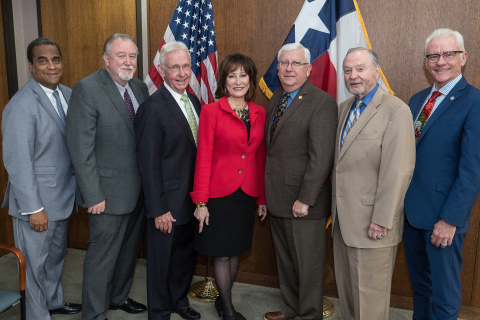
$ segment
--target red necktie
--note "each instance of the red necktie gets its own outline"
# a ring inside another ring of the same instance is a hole
[[[431,96],[425,105],[416,122],[414,130],[415,130],[415,140],[419,140],[418,139],[432,111],[436,101],[436,98],[442,94],[438,91],[434,91]]]

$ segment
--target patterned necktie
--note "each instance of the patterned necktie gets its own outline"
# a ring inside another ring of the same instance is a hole
[[[356,107],[350,111],[348,118],[347,117],[347,122],[343,131],[341,140],[340,149],[342,148],[346,138],[348,134],[353,127],[353,126],[361,115],[361,110],[360,108],[363,103],[360,99],[356,104]]]
[[[133,103],[129,94],[127,90],[125,88],[124,99],[127,110],[129,113],[132,120],[133,121],[135,121],[135,111],[133,105]]]
[[[59,95],[59,93],[56,89],[53,93],[54,98],[55,96],[56,104],[56,108],[58,112],[58,114],[63,125],[64,127],[66,123],[66,118],[61,102]]]
[[[271,127],[271,132],[270,139],[272,139],[274,133],[279,120],[285,111],[287,107],[288,99],[291,96],[287,93],[285,93],[282,98],[276,111]]]
[[[198,126],[195,115],[192,109],[187,95],[183,94],[181,97],[181,101],[183,101],[185,105],[185,107],[187,114],[188,122],[194,138],[196,146],[197,144]]]
[[[422,110],[415,124],[414,130],[415,134],[415,140],[417,141],[430,115],[432,111],[436,101],[436,98],[442,94],[438,91],[434,91],[431,96]]]

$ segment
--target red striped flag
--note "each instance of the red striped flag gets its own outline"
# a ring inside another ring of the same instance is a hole
[[[158,72],[159,58],[159,53],[164,44],[169,42],[178,41],[185,43],[190,52],[192,68],[191,78],[189,84],[188,91],[196,95],[200,100],[202,105],[214,102],[214,96],[217,86],[217,55],[215,30],[214,26],[213,9],[211,0],[179,0],[153,62],[151,67],[145,80],[151,94],[157,90],[164,81]]]

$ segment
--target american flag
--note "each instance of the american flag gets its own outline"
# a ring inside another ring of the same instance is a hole
[[[168,42],[179,41],[184,42],[189,49],[191,58],[192,72],[189,86],[187,90],[196,95],[200,100],[202,105],[215,101],[214,94],[217,87],[216,79],[217,75],[217,51],[216,47],[213,8],[211,0],[179,0],[158,50],[155,58],[145,80],[151,94],[159,88],[163,82],[163,80],[158,72],[157,67],[159,63],[159,53],[163,45]]]

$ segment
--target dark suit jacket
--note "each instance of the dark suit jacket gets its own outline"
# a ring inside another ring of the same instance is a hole
[[[3,206],[9,206],[9,214],[20,219],[28,221],[31,217],[20,213],[36,211],[43,207],[49,221],[63,220],[69,217],[73,208],[75,193],[75,179],[74,172],[66,144],[65,129],[53,105],[43,90],[33,77],[12,98],[3,111],[2,125],[3,145],[3,159],[9,178]],[[68,104],[72,89],[60,84],[58,86]]]
[[[131,213],[135,208],[140,192],[140,176],[137,163],[134,125],[126,108],[124,100],[114,82],[106,70],[102,69],[84,78],[74,86],[69,106],[66,128],[67,143],[75,170],[80,193],[77,202],[85,208],[95,205],[105,200],[105,213],[122,215]],[[148,98],[148,90],[145,83],[133,77],[129,84],[139,104]]]
[[[152,96],[139,107],[136,118],[135,124],[138,155],[138,163],[145,196],[147,218],[152,219],[170,211],[177,225],[188,223],[193,217],[194,205],[189,196],[189,192],[193,189],[194,172],[197,148],[187,119],[176,101],[163,84]],[[194,95],[187,93],[197,114],[200,115],[200,102]]]
[[[406,217],[409,223],[416,228],[426,230],[433,230],[433,226],[441,218],[457,227],[456,233],[464,233],[469,229],[470,211],[477,198],[480,188],[480,90],[468,84],[463,77],[444,99],[428,120],[421,134],[416,143],[416,167],[405,200]],[[414,95],[409,102],[413,117],[417,116],[432,88],[428,88]]]
[[[338,107],[334,98],[307,81],[300,89],[298,93],[278,122],[274,135],[270,142],[270,122],[284,91],[277,91],[272,97],[268,106],[265,129],[266,158],[265,181],[265,187],[267,207],[272,215],[284,218],[293,218],[292,209],[296,199],[310,206],[308,215],[302,219],[321,219],[330,216],[331,194],[331,187],[330,174],[333,164],[335,139],[338,117]]]
[[[265,150],[264,139],[265,109],[252,102],[248,102],[250,123],[250,137],[247,141],[246,127],[243,122],[231,108],[226,98],[222,97],[219,101],[207,105],[202,108],[199,131],[199,147],[195,173],[194,190],[191,194],[193,202],[207,202],[209,198],[216,198],[230,195],[240,188],[247,194],[253,197],[258,197],[257,204],[265,204],[264,180],[265,170]]]

